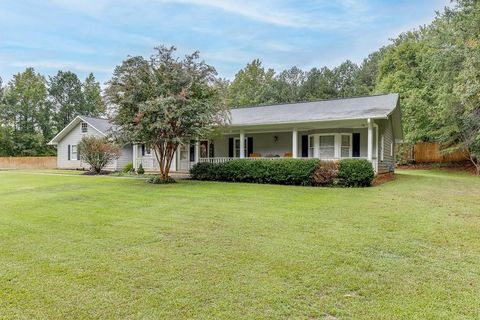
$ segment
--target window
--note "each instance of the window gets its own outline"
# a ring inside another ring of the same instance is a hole
[[[393,149],[394,147],[392,142],[390,145],[390,156],[393,157]]]
[[[78,160],[77,153],[77,146],[75,145],[71,145],[71,160]]]
[[[335,156],[335,135],[322,135],[320,136],[319,137],[319,157],[322,158],[334,158]]]
[[[88,129],[88,124],[84,122],[82,122],[81,125],[81,132],[83,133],[87,133]]]
[[[384,161],[384,135],[381,135],[380,150],[380,161]]]
[[[144,144],[142,144],[142,156],[147,156],[151,155],[151,150],[150,148],[146,148],[148,147]]]
[[[314,136],[309,136],[308,145],[308,157],[312,157],[311,158],[315,156],[314,153]]]
[[[351,135],[349,134],[342,134],[341,137],[341,151],[340,156],[343,158],[351,157]]]
[[[234,157],[239,158],[240,156],[240,140],[239,138],[235,138],[234,143]],[[248,151],[247,144],[247,140],[245,137],[244,148],[244,155],[247,156],[247,149]]]

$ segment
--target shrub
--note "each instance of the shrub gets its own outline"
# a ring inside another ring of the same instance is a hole
[[[145,171],[142,164],[140,162],[139,168],[138,166],[137,172],[139,175],[143,175],[145,172]]]
[[[119,158],[121,154],[121,149],[116,143],[110,142],[107,138],[103,137],[89,136],[84,136],[81,140],[78,145],[78,151],[83,161],[84,161],[90,165],[92,171],[99,174],[106,165],[114,160]]]
[[[364,187],[371,186],[374,178],[374,172],[372,164],[368,160],[360,159],[344,159],[339,161],[338,170],[338,176],[340,185],[346,187]]]
[[[193,179],[202,180],[210,180],[240,182],[267,183],[273,184],[296,185],[314,185],[313,174],[319,160],[312,159],[289,159],[267,160],[240,159],[218,164],[202,163],[196,164],[190,171]]]
[[[203,162],[205,163],[198,163],[193,166],[190,170],[190,172],[192,179],[197,180],[217,180],[215,170],[217,169],[218,165],[211,163]]]
[[[324,161],[322,160],[318,162],[313,174],[313,178],[315,185],[322,186],[330,186],[335,184],[338,173],[338,161]]]
[[[149,177],[147,180],[148,183],[157,184],[165,184],[176,183],[176,181],[172,178],[171,177],[163,178],[162,176],[156,175],[155,176]]]
[[[127,163],[123,169],[122,172],[125,173],[132,173],[134,172],[133,163]]]

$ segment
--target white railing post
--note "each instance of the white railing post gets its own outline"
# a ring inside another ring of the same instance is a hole
[[[297,158],[298,156],[298,137],[298,133],[297,128],[294,128],[292,132],[292,158]]]
[[[240,158],[245,158],[245,134],[243,130],[241,131],[240,132]]]

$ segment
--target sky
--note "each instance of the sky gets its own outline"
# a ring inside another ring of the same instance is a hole
[[[200,51],[201,58],[216,68],[220,77],[233,79],[236,73],[253,59],[259,58],[264,66],[273,68],[277,71],[296,66],[306,69],[325,66],[334,67],[348,59],[358,63],[370,53],[387,44],[400,33],[430,22],[438,11],[449,5],[449,0],[287,0],[142,0],[136,1],[118,0],[0,0],[0,75],[6,83],[15,74],[22,71],[28,66],[47,76],[53,75],[59,70],[71,70],[83,78],[91,71],[102,84],[111,77],[113,69],[128,56],[142,55],[148,58],[153,52],[153,48],[158,45],[177,46],[179,55]]]

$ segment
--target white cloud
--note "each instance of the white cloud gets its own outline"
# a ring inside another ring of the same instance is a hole
[[[246,0],[242,1],[226,0],[163,0],[164,3],[168,3],[187,4],[210,7],[241,16],[256,21],[279,26],[300,28],[329,29],[350,26],[364,21],[367,17],[358,13],[366,11],[366,7],[362,1],[344,0],[338,0],[334,3],[342,10],[346,13],[346,16],[341,14],[328,12],[327,8],[321,6],[314,12],[305,13],[295,9],[296,5],[289,5],[283,4],[279,1],[260,1]]]

